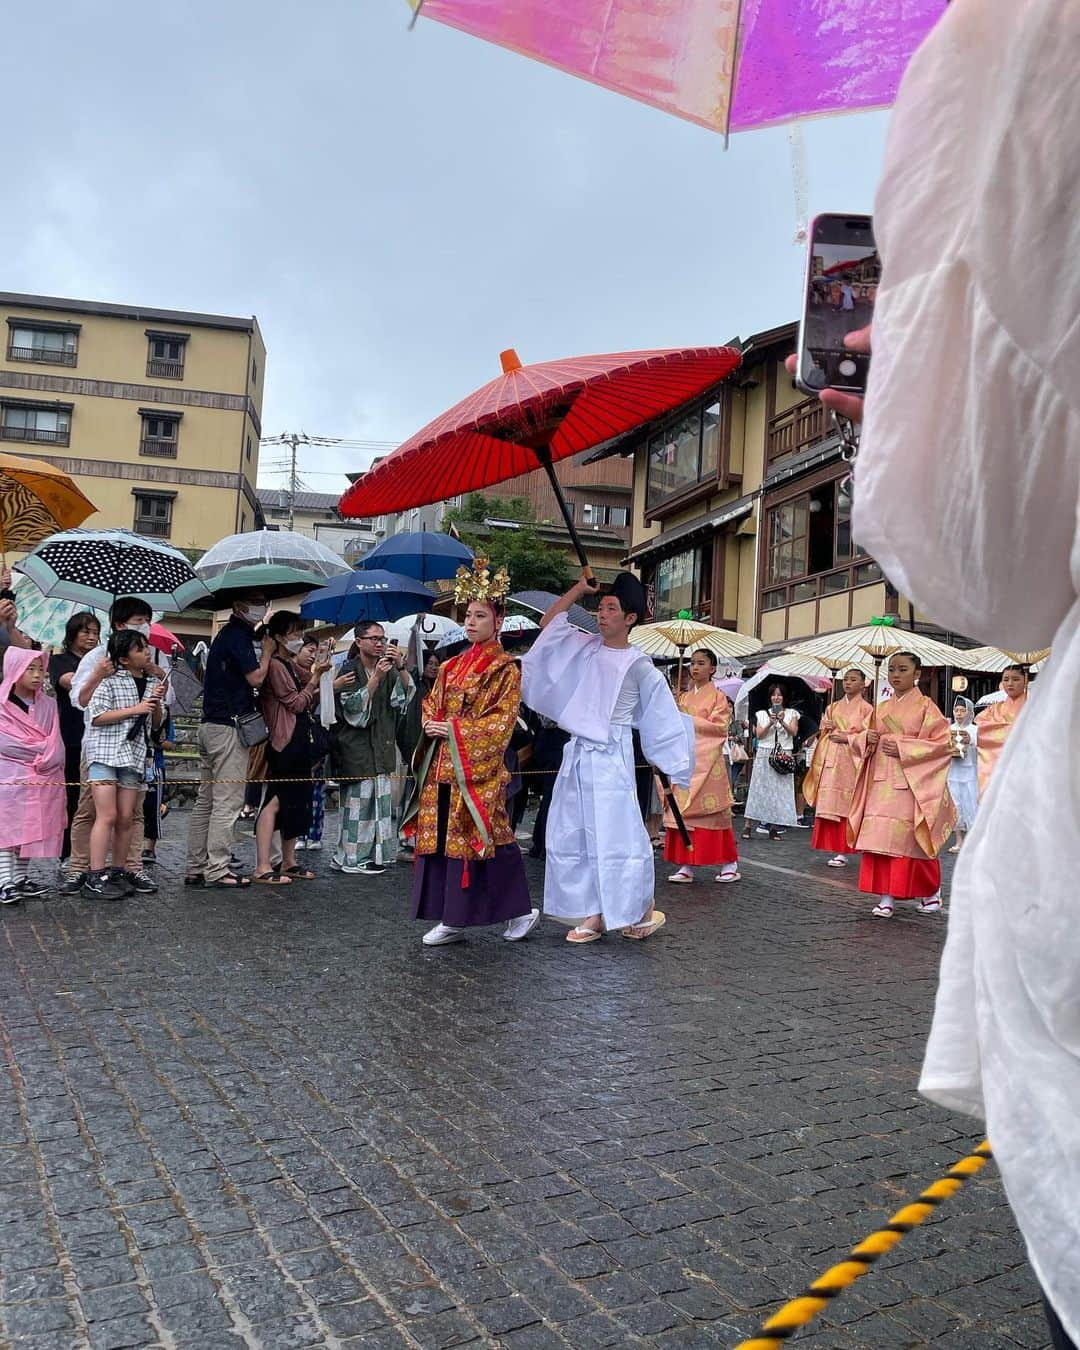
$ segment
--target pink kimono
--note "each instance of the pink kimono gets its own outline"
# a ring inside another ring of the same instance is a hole
[[[59,858],[61,849],[66,815],[65,750],[61,739],[56,701],[40,688],[26,713],[9,698],[15,684],[33,660],[46,661],[41,652],[9,646],[5,651],[3,674],[0,684],[0,849],[18,849],[22,858]]]
[[[848,824],[848,842],[863,854],[859,890],[902,898],[929,898],[941,888],[938,854],[954,828],[957,813],[946,784],[952,757],[948,722],[934,703],[915,688],[902,695],[880,702],[875,716],[880,734],[895,737],[901,757],[886,756],[879,745],[874,752],[868,748],[866,730],[854,737],[851,744],[860,766]]]
[[[811,765],[803,784],[803,793],[808,803],[815,807],[815,820],[811,847],[839,855],[849,852],[847,824],[858,776],[858,765],[851,739],[867,729],[873,711],[870,703],[860,696],[852,698],[846,696],[828,707],[822,723]],[[846,744],[830,740],[832,731],[845,734],[850,738]]]
[[[992,774],[1005,743],[1027,701],[1026,691],[1019,699],[1008,698],[992,703],[976,717],[975,722],[978,729],[977,743],[978,791],[980,799],[985,795]]]

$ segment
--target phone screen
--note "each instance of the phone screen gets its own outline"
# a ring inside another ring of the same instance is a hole
[[[829,214],[814,219],[810,237],[803,313],[799,339],[798,384],[807,392],[816,393],[827,387],[857,394],[865,391],[871,357],[851,351],[845,345],[845,335],[870,325],[881,273],[881,265],[869,216]]]

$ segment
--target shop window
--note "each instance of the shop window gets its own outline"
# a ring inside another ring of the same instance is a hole
[[[696,615],[708,608],[711,598],[712,562],[712,546],[711,541],[702,546],[662,559],[657,563],[653,578],[655,619],[659,620],[675,617],[682,610],[687,610]]]

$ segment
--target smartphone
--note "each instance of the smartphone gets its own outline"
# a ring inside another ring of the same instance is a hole
[[[874,239],[870,215],[828,213],[817,216],[812,222],[807,253],[806,283],[798,343],[796,382],[807,394],[816,394],[827,388],[858,395],[865,393],[871,357],[850,351],[843,342],[847,334],[870,325],[882,268]]]

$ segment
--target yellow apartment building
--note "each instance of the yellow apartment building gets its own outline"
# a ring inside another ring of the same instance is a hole
[[[798,391],[782,363],[797,343],[795,323],[753,335],[743,346],[743,364],[731,378],[695,402],[592,453],[591,459],[620,454],[634,462],[631,535],[626,561],[641,572],[658,620],[688,610],[697,618],[761,638],[765,657],[808,637],[867,623],[875,615],[896,614],[900,623],[969,646],[961,635],[941,633],[899,595],[851,533],[851,497],[839,438],[817,399]]]
[[[226,534],[254,528],[262,520],[256,489],[266,353],[256,318],[232,317],[0,292],[0,449],[46,460],[70,473],[98,510],[83,523],[90,528],[123,527],[166,540],[179,548],[204,550]]]

